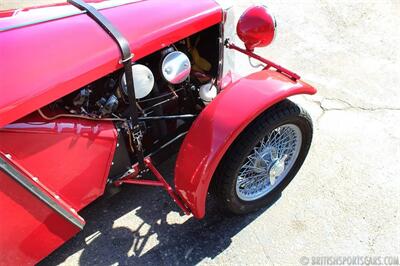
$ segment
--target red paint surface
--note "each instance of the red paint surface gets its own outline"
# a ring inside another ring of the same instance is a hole
[[[275,23],[273,15],[263,6],[250,7],[250,8],[246,10],[240,18],[237,25],[237,33],[240,39],[244,42],[247,49],[252,51],[257,47],[264,47],[270,44],[274,40],[275,32]]]
[[[86,15],[77,15],[72,17],[7,31],[0,33],[0,127],[12,122],[49,103],[121,67],[119,63],[120,55],[118,48],[111,38],[93,21]],[[184,0],[153,0],[151,1],[141,1],[101,11],[123,34],[129,41],[136,60],[195,33],[222,21],[222,10],[213,0],[188,1]],[[0,28],[11,24],[29,21],[29,17],[23,16],[0,20]],[[74,7],[68,6],[57,6],[57,10]]]
[[[47,190],[57,195],[70,206],[78,211],[103,194],[107,178],[115,150],[117,134],[114,125],[110,122],[97,122],[84,120],[60,119],[48,122],[36,116],[29,116],[0,130],[0,151],[11,156],[14,161],[33,176],[38,178]]]
[[[103,194],[107,178],[115,150],[117,135],[114,125],[110,122],[100,122],[72,119],[60,119],[53,121],[46,121],[35,115],[31,115],[0,130],[0,153],[11,155],[13,165],[44,193],[55,200],[66,210],[73,208],[78,211]],[[79,229],[55,212],[7,175],[0,171],[0,204],[2,209],[0,213],[0,264],[9,265],[31,265],[39,261],[78,232]],[[85,223],[79,216],[75,215],[80,220]],[[37,183],[32,180],[38,178]]]
[[[55,212],[6,174],[0,171],[0,203],[1,207],[0,216],[0,265],[33,265],[38,262],[78,232],[79,228],[74,225]]]
[[[42,192],[42,195],[45,195],[50,198],[60,206],[65,211],[74,217],[79,224],[83,227],[85,223],[84,219],[77,214],[76,210],[73,210],[72,206],[66,202],[56,193],[50,189],[40,180],[35,176],[27,170],[12,158],[11,154],[7,154],[0,151],[0,156],[4,160],[15,169],[23,176],[34,186]]]
[[[175,170],[175,183],[177,192],[188,205],[195,217],[202,218],[205,214],[205,203],[209,185],[215,170],[226,151],[232,143],[248,124],[269,107],[290,96],[297,94],[313,94],[317,91],[309,85],[301,81],[293,81],[289,78],[274,71],[265,70],[250,75],[229,85],[218,95],[216,99],[207,106],[193,124],[181,147],[178,157]]]

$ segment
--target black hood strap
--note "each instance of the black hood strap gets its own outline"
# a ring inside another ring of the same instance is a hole
[[[133,55],[130,48],[129,43],[119,30],[102,14],[97,9],[81,0],[68,0],[69,3],[83,11],[99,25],[100,25],[105,32],[113,39],[118,46],[122,57],[120,63],[123,63],[126,80],[129,102],[129,107],[131,123],[129,126],[131,128],[134,141],[136,154],[140,170],[144,170],[145,168],[143,147],[141,138],[143,136],[139,122],[138,115],[138,111],[135,93],[133,76],[132,69],[132,61]]]

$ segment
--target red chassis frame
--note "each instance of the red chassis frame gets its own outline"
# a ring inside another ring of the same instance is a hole
[[[14,164],[31,182],[82,222],[82,226],[75,226],[17,185],[0,171],[0,200],[8,208],[2,213],[13,213],[6,219],[1,216],[3,229],[12,228],[16,220],[25,220],[23,230],[1,232],[0,249],[7,250],[9,254],[2,253],[1,260],[25,263],[31,261],[38,261],[79,231],[85,222],[75,213],[104,193],[105,183],[116,145],[117,134],[114,126],[110,123],[87,121],[62,120],[49,123],[37,117],[28,117],[28,124],[21,120],[0,130],[1,141],[0,146],[0,156]],[[172,198],[187,215],[191,213],[197,218],[204,218],[206,198],[211,180],[215,170],[227,149],[248,124],[264,111],[287,97],[298,94],[313,94],[317,91],[309,85],[299,80],[295,80],[282,73],[266,69],[230,83],[224,87],[220,95],[203,110],[190,129],[180,149],[175,170],[175,183],[176,191],[167,183],[151,162],[151,158],[146,158],[145,162],[149,170],[154,174],[158,181],[143,180],[137,179],[138,168],[134,167],[135,171],[115,183],[115,185],[130,184],[160,186],[164,187]],[[31,239],[49,239],[40,249],[35,248],[39,244]],[[11,250],[8,243],[14,243],[15,247]],[[79,163],[79,155],[86,159]],[[26,142],[37,144],[24,146]],[[92,167],[97,161],[99,167]],[[24,169],[20,164],[25,166],[30,172]],[[14,191],[12,195],[8,194],[10,190]],[[42,218],[37,218],[38,212]]]
[[[193,124],[180,149],[175,170],[175,179],[176,193],[164,179],[151,162],[151,158],[146,158],[145,163],[149,169],[159,181],[141,180],[137,179],[139,171],[136,164],[133,172],[115,183],[116,185],[129,184],[160,186],[164,187],[183,212],[187,214],[192,213],[195,217],[200,219],[204,217],[205,213],[206,198],[211,180],[216,169],[223,156],[229,147],[240,134],[257,116],[277,103],[291,96],[299,94],[316,94],[316,89],[306,83],[299,80],[300,76],[293,72],[248,50],[243,49],[227,41],[227,48],[235,50],[266,64],[263,71],[254,73],[235,82],[227,82],[223,88],[223,92],[205,108]],[[275,68],[276,71],[269,70]],[[240,98],[240,106],[238,104]]]

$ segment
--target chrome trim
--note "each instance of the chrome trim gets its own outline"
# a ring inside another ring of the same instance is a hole
[[[224,15],[224,19],[220,26],[220,50],[219,73],[217,85],[219,90],[222,82],[223,77],[230,71],[235,70],[235,53],[230,50],[225,48],[225,40],[229,39],[234,42],[236,38],[236,26],[235,11],[233,6],[228,5],[223,9]]]
[[[267,5],[263,4],[264,5],[260,5],[266,8],[271,16],[272,16],[272,18],[274,26],[274,36],[271,42],[271,44],[274,42],[278,33],[278,26],[275,14],[273,11],[271,11]]]
[[[51,16],[47,18],[40,19],[29,22],[9,26],[1,28],[0,27],[0,32],[3,32],[20,28],[34,25],[47,22],[70,17],[87,13],[86,11],[82,11],[78,9],[76,11],[72,12],[67,12],[63,15]],[[117,7],[134,3],[138,2],[138,0],[131,0],[126,2],[114,3],[113,5],[109,4],[95,8],[98,10],[104,10]],[[65,5],[68,6],[73,6],[71,5]]]
[[[8,163],[7,161],[0,157],[0,170],[9,176],[27,190],[53,210],[70,222],[82,230],[84,225],[75,217],[64,208],[58,204],[58,203],[35,186],[23,175],[13,166]]]
[[[233,7],[233,1],[231,0],[213,0],[219,5],[220,5],[223,10],[225,10],[229,9]]]
[[[86,13],[85,11],[81,11],[77,10],[76,12],[72,12],[67,14],[58,16],[54,16],[44,19],[19,24],[6,27],[2,28],[0,28],[0,32],[3,32],[11,30],[29,26],[38,24],[42,23],[56,20],[70,17]]]
[[[222,85],[222,81],[224,73],[224,51],[225,47],[224,43],[225,39],[224,32],[224,22],[221,22],[219,26],[219,55],[218,68],[217,87],[218,93],[220,92]]]

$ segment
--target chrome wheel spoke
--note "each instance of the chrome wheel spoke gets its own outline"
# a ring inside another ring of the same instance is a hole
[[[292,167],[298,156],[301,147],[302,137],[300,129],[296,125],[290,124],[279,126],[266,136],[253,148],[252,152],[248,155],[246,160],[239,172],[236,184],[236,190],[240,199],[247,201],[255,200],[264,196],[276,187],[285,177]]]

